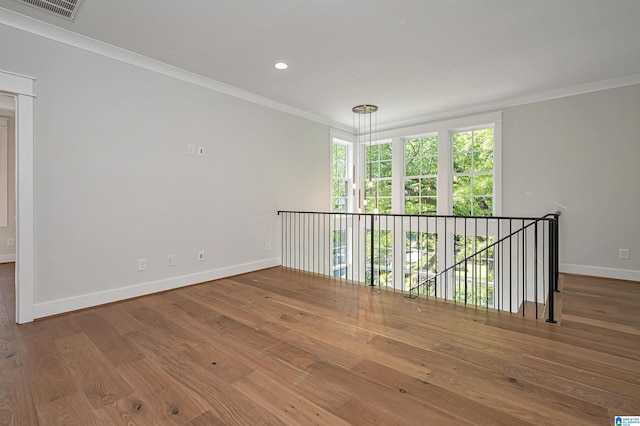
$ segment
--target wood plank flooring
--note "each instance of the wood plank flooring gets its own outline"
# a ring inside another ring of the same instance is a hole
[[[15,326],[14,321],[13,264],[0,265],[0,424],[25,425],[348,425],[430,425],[453,424],[494,425],[612,425],[614,415],[640,415],[640,283],[567,275],[563,277],[561,324],[554,325],[514,315],[490,312],[423,298],[411,300],[389,291],[280,268],[274,268]]]

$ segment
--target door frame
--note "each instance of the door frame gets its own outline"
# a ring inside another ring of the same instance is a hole
[[[16,160],[16,261],[15,268],[16,322],[20,324],[34,321],[34,227],[33,182],[33,143],[34,129],[33,111],[35,95],[33,89],[34,78],[6,71],[0,70],[0,91],[7,93],[16,97],[15,121]]]

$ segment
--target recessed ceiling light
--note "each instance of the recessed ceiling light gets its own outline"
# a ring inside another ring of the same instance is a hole
[[[288,64],[287,64],[283,62],[279,62],[275,64],[274,67],[279,70],[284,70],[288,68]]]

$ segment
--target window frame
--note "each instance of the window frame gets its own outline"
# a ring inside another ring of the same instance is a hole
[[[394,205],[393,201],[394,189],[394,183],[397,178],[395,177],[397,173],[394,166],[395,157],[394,146],[394,141],[389,139],[381,139],[370,145],[368,144],[364,144],[361,150],[361,155],[363,160],[361,169],[362,173],[360,179],[362,191],[362,212],[373,213],[373,210],[369,211],[369,199],[375,200],[375,198],[371,198],[367,196],[370,190],[368,185],[369,179],[369,162],[367,159],[367,149],[374,146],[378,147],[388,144],[391,151],[391,158],[389,161],[391,168],[391,176],[389,177],[374,176],[370,179],[373,181],[374,188],[378,189],[380,182],[388,182],[391,189],[391,194],[388,196],[382,196],[378,193],[378,205],[381,198],[388,199],[391,210],[386,213],[390,214],[394,212]],[[382,162],[388,162],[382,160],[379,154],[376,162],[379,167]],[[367,199],[367,204],[363,201]]]
[[[345,146],[345,153],[346,157],[345,162],[345,178],[339,180],[346,182],[346,208],[344,212],[349,213],[353,212],[354,204],[354,193],[353,188],[354,176],[354,172],[357,173],[355,169],[354,146],[353,142],[349,142],[350,136],[344,133],[339,133],[332,131],[330,137],[330,144],[329,155],[330,169],[329,178],[330,182],[329,207],[329,211],[334,212],[339,212],[334,209],[334,203],[335,199],[333,189],[335,180],[333,172],[334,162],[334,145]]]
[[[402,179],[402,203],[401,205],[403,214],[414,214],[406,212],[407,202],[406,186],[408,180],[436,179],[436,192],[435,196],[428,196],[435,199],[436,203],[436,211],[433,213],[437,213],[438,198],[437,183],[440,168],[439,159],[439,146],[436,147],[436,153],[435,157],[436,161],[436,173],[424,174],[422,168],[424,156],[423,155],[419,155],[421,165],[420,168],[420,174],[416,175],[408,175],[407,172],[408,165],[407,152],[406,148],[408,143],[419,140],[422,145],[424,139],[435,138],[437,145],[439,145],[438,135],[435,133],[424,135],[419,137],[407,138],[401,138],[403,158],[402,166],[403,170]],[[428,197],[422,193],[422,183],[419,183],[420,189],[417,196],[413,196],[410,198],[418,198],[418,215],[423,215],[421,199]]]
[[[404,207],[405,203],[404,194],[405,165],[404,141],[408,139],[414,139],[436,134],[438,138],[437,210],[437,215],[453,215],[453,190],[452,186],[453,174],[453,156],[452,137],[454,132],[462,130],[494,127],[494,143],[493,152],[494,158],[493,181],[493,216],[500,216],[502,212],[502,167],[501,163],[502,151],[502,111],[493,112],[434,122],[385,131],[377,131],[379,141],[393,140],[393,160],[395,167],[393,171],[393,214],[405,214]]]

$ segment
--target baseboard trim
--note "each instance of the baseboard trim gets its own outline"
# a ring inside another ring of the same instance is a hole
[[[640,271],[617,269],[580,265],[566,264],[560,264],[560,273],[566,273],[584,275],[616,279],[635,281],[640,281]]]
[[[128,299],[201,283],[280,265],[280,258],[272,258],[254,262],[192,274],[119,288],[41,303],[34,304],[34,318],[42,318],[78,310]]]
[[[8,254],[0,255],[0,263],[8,263],[15,262],[16,260],[16,254],[14,253],[12,254]]]

